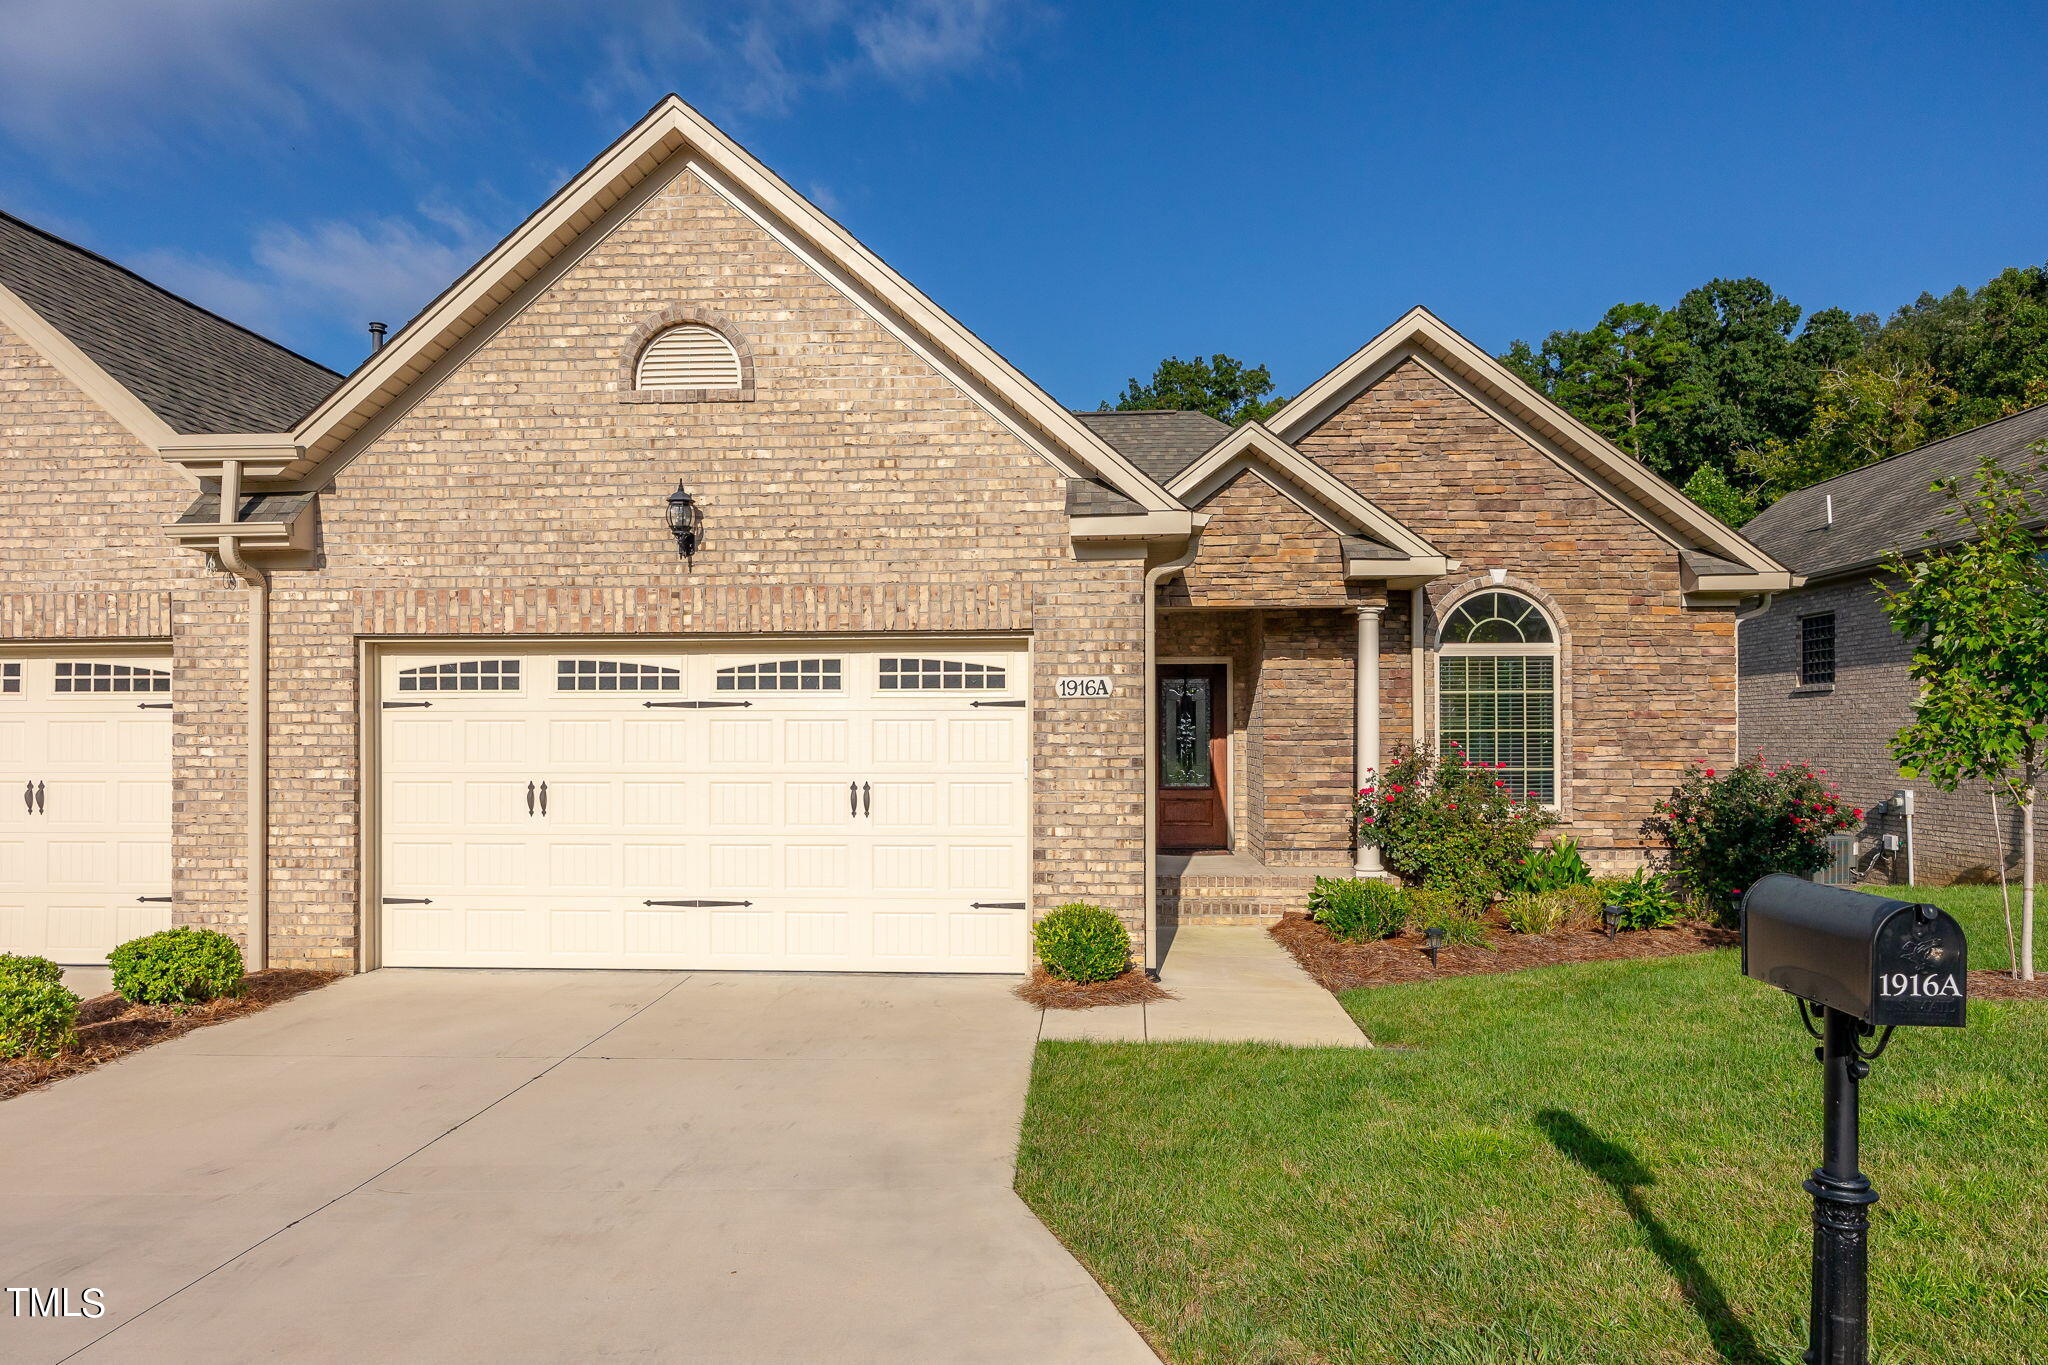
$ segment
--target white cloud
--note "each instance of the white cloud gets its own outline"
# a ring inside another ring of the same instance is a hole
[[[458,213],[436,204],[421,209],[431,228],[405,218],[387,216],[360,222],[333,220],[305,225],[270,224],[254,233],[246,261],[230,262],[179,251],[147,252],[134,263],[147,276],[209,308],[261,332],[285,333],[315,318],[347,323],[358,329],[372,320],[388,322],[395,330],[479,258],[490,244],[490,234]]]
[[[0,0],[0,126],[27,148],[56,154],[129,142],[154,148],[230,140],[244,148],[296,136],[333,119],[408,141],[501,118],[512,112],[494,105],[508,81],[547,83],[578,67],[576,83],[609,116],[636,113],[671,88],[758,114],[784,112],[807,91],[868,79],[909,87],[987,61],[1001,35],[1035,9],[1035,0],[654,0],[622,5],[577,5],[545,0]],[[502,65],[501,80],[489,81],[491,63]]]

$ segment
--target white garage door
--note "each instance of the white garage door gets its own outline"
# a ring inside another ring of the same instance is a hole
[[[127,939],[168,927],[171,920],[170,798],[171,672],[167,656],[65,654],[46,657],[0,657],[0,951],[41,955],[66,964],[103,963],[110,949]]]
[[[382,961],[389,966],[617,967],[873,971],[1020,972],[1025,959],[1028,794],[1025,654],[1016,647],[839,647],[821,641],[751,651],[565,649],[386,655],[381,662]]]

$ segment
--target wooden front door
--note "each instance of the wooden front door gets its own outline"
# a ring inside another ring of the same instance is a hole
[[[1227,672],[1223,665],[1162,665],[1158,671],[1158,835],[1161,848],[1178,852],[1228,849],[1227,788],[1228,725]]]

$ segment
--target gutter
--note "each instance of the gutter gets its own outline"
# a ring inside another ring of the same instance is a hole
[[[241,463],[237,459],[223,462],[220,489],[222,531],[216,548],[221,564],[250,587],[245,706],[247,722],[246,746],[247,820],[244,958],[247,971],[260,971],[268,967],[268,699],[269,576],[246,560],[231,530],[241,499]]]
[[[1161,962],[1157,908],[1157,785],[1154,775],[1157,769],[1158,724],[1157,709],[1157,588],[1170,576],[1184,570],[1198,554],[1200,533],[1210,519],[1207,514],[1194,514],[1184,549],[1175,557],[1147,569],[1144,579],[1144,650],[1143,671],[1145,740],[1143,752],[1144,830],[1144,968],[1156,980]]]

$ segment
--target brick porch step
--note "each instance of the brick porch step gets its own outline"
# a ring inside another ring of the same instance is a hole
[[[1180,924],[1230,925],[1235,924],[1263,924],[1277,921],[1285,912],[1302,910],[1317,873],[1294,869],[1275,869],[1254,874],[1189,872],[1158,877],[1158,906],[1160,918]]]

